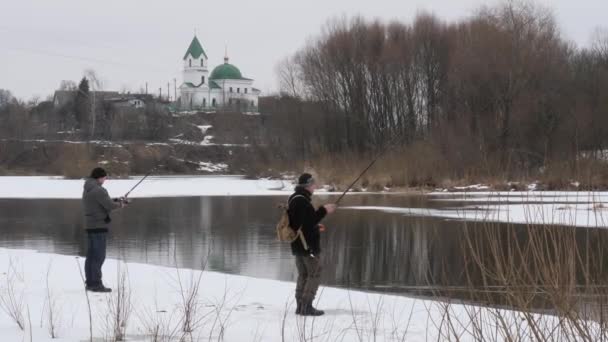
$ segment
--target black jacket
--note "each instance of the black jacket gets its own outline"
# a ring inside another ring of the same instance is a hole
[[[295,230],[301,228],[310,251],[306,251],[299,238],[294,241],[291,245],[293,255],[307,256],[311,253],[315,255],[320,253],[320,233],[318,225],[321,220],[326,216],[327,212],[323,206],[316,210],[311,203],[311,193],[304,189],[298,187],[290,197],[288,211],[290,227]]]

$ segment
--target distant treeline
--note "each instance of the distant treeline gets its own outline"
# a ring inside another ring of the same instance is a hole
[[[167,140],[169,132],[170,116],[166,107],[151,96],[147,97],[145,104],[137,108],[130,106],[121,106],[100,95],[95,96],[89,88],[89,80],[85,76],[76,87],[74,82],[63,81],[59,90],[74,94],[59,104],[55,103],[52,96],[42,101],[38,98],[34,98],[26,102],[17,99],[7,90],[0,89],[0,139],[56,139],[79,140]],[[120,96],[128,95],[115,93]],[[95,92],[99,94],[104,92]]]
[[[338,153],[365,156],[396,139],[402,147],[403,154],[412,155],[412,148],[425,152],[416,158],[428,157],[439,161],[435,167],[450,170],[444,177],[465,177],[469,175],[499,175],[508,178],[544,171],[551,166],[576,170],[581,158],[604,157],[600,151],[608,148],[608,33],[598,30],[593,35],[593,44],[586,48],[579,48],[564,39],[550,10],[531,2],[510,1],[491,8],[481,8],[468,18],[449,24],[432,14],[419,14],[412,23],[371,21],[359,17],[329,21],[317,38],[278,65],[282,94],[264,104],[269,112],[283,115],[273,117],[275,145],[284,157],[295,156],[300,159],[313,159],[318,156]]]

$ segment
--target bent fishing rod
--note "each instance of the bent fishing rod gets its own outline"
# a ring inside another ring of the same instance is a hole
[[[386,147],[379,152],[375,157],[359,175],[345,190],[341,195],[334,203],[337,206],[339,203],[348,192],[363,176],[379,159],[395,146],[398,140],[399,136],[400,135],[396,135],[386,146]]]

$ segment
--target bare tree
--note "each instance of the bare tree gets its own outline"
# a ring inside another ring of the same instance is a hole
[[[279,62],[276,68],[276,72],[278,75],[280,91],[292,97],[297,98],[304,97],[305,95],[304,86],[301,79],[301,72],[298,64],[293,60],[297,58],[297,57],[287,57]]]
[[[597,27],[593,33],[592,38],[592,50],[601,58],[605,61],[608,61],[608,28],[604,27]]]
[[[70,91],[76,91],[78,87],[76,83],[74,81],[70,80],[62,80],[60,83],[59,89],[57,90]]]
[[[13,101],[14,101],[14,97],[13,96],[9,90],[1,89],[0,90],[0,109],[6,106]]]
[[[89,80],[89,86],[92,91],[89,99],[91,108],[91,112],[90,121],[88,126],[89,134],[90,139],[95,136],[96,129],[97,115],[97,101],[102,99],[96,99],[96,92],[103,90],[103,83],[96,72],[92,69],[87,69],[84,73],[85,77]]]

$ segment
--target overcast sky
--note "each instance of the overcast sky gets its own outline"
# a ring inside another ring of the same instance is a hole
[[[312,0],[301,1],[281,0],[226,0],[218,1],[184,0],[168,1],[148,0],[144,1],[122,0],[89,1],[77,0],[2,0],[0,15],[0,88],[8,89],[18,97],[26,99],[36,95],[45,98],[57,88],[61,80],[80,80],[85,69],[94,69],[102,79],[106,90],[139,90],[148,81],[150,91],[157,93],[160,86],[166,92],[167,83],[176,78],[179,86],[181,78],[181,60],[193,36],[195,30],[210,60],[210,67],[221,64],[226,44],[231,62],[240,68],[244,76],[256,79],[255,86],[268,93],[278,89],[274,69],[277,61],[301,48],[308,38],[317,35],[325,22],[332,17],[359,14],[367,18],[395,19],[409,22],[420,11],[430,11],[448,22],[471,15],[475,9],[484,4],[492,4],[496,1],[460,0]],[[608,0],[537,0],[541,4],[549,7],[554,11],[564,37],[581,45],[587,45],[595,28],[608,23]]]

